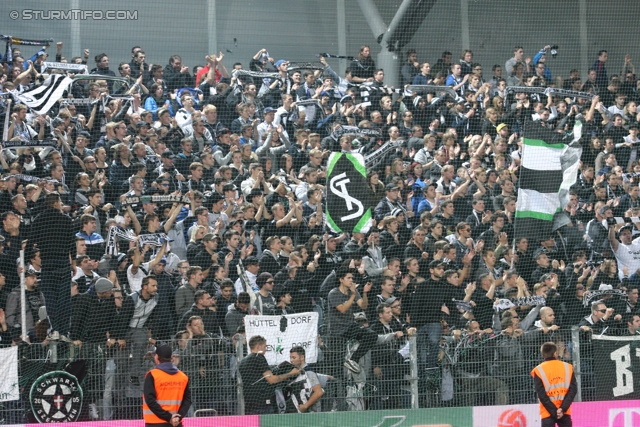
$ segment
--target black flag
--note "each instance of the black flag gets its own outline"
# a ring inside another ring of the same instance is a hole
[[[371,209],[368,202],[369,193],[363,156],[359,154],[341,153],[332,153],[329,159],[327,173],[327,197],[326,216],[328,225],[336,232],[355,232],[366,233],[372,225],[372,218]]]

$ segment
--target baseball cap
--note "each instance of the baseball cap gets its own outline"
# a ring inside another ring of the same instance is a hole
[[[203,242],[210,241],[214,240],[215,236],[213,233],[208,233],[204,235],[202,239]]]
[[[399,187],[396,185],[392,183],[386,184],[385,191],[395,191],[399,190]]]
[[[53,119],[51,125],[52,128],[56,128],[60,126],[65,124],[65,123],[61,118],[57,117]]]
[[[106,278],[99,278],[95,283],[94,287],[96,292],[106,292],[112,290],[114,287],[113,283],[108,279]]]
[[[446,264],[443,261],[439,260],[434,260],[429,263],[429,269],[434,269]]]
[[[218,203],[219,201],[224,200],[224,198],[221,194],[217,193],[212,193],[209,199],[210,204],[211,203]]]
[[[607,210],[611,210],[611,207],[609,205],[605,205],[601,207],[599,213],[602,215],[604,215]]]
[[[620,235],[623,230],[630,230],[628,231],[633,232],[633,225],[631,224],[625,224],[623,227],[622,226],[618,232],[618,235]]]
[[[392,295],[392,297],[388,298],[384,301],[385,303],[390,305],[396,301],[400,299]]]
[[[136,128],[149,127],[151,126],[146,122],[142,120],[140,120],[140,121],[136,123]]]
[[[161,158],[165,158],[174,159],[174,156],[172,152],[168,150],[169,151],[166,151],[161,154]]]
[[[498,132],[502,130],[503,128],[507,127],[507,124],[503,123],[501,123],[496,127],[496,131]]]
[[[281,59],[279,60],[274,64],[277,69],[279,67],[286,62],[284,59]]]
[[[218,138],[219,137],[226,134],[231,134],[231,131],[227,128],[222,128],[224,129],[220,129],[217,133]]]
[[[252,265],[259,265],[259,261],[257,257],[253,256],[248,256],[243,262],[243,263],[245,266]]]
[[[354,321],[357,323],[362,324],[367,323],[368,320],[366,315],[364,312],[354,313]]]
[[[276,110],[274,108],[270,107],[266,107],[263,111],[264,116],[265,115],[269,113],[274,113]]]
[[[168,345],[164,344],[159,346],[155,348],[155,353],[159,358],[166,359],[170,359],[173,353],[172,348]]]
[[[541,282],[543,282],[552,278],[552,275],[550,273],[546,273],[541,276],[539,280]]]
[[[353,99],[351,95],[345,95],[340,99],[340,103],[343,104],[346,102],[353,102]]]

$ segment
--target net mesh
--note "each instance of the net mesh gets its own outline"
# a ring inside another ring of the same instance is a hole
[[[261,415],[228,420],[235,425],[283,425],[296,419],[264,415],[315,412],[318,422],[355,426],[399,422],[491,425],[540,418],[533,370],[542,360],[541,345],[553,341],[559,359],[574,366],[575,402],[605,401],[602,407],[637,398],[633,377],[638,375],[638,220],[639,216],[638,81],[631,41],[638,36],[636,3],[505,2],[366,1],[250,3],[240,8],[233,2],[160,2],[149,7],[115,2],[102,11],[82,0],[74,10],[54,10],[42,1],[23,11],[0,6],[5,21],[0,124],[2,131],[0,198],[0,360],[0,424],[89,421],[121,425],[125,420],[170,421],[156,403],[186,418],[185,425],[212,425],[209,417]],[[575,424],[600,426],[600,410],[579,406]],[[175,396],[158,385],[165,380],[184,389],[175,366],[188,377],[188,393]],[[491,412],[481,407],[515,405]]]

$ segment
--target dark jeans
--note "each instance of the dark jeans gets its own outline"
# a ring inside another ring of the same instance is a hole
[[[370,350],[376,345],[378,337],[377,333],[368,328],[362,327],[354,323],[350,327],[347,335],[350,339],[354,339],[358,341],[359,345],[356,351],[352,354],[351,359],[356,362],[362,357]]]
[[[543,418],[541,421],[541,427],[556,427],[554,426],[563,427],[572,427],[572,421],[569,415],[564,415],[562,418],[557,420],[552,417]]]
[[[437,367],[439,348],[439,344],[442,333],[442,327],[440,323],[428,323],[423,325],[418,328],[417,333],[418,360],[420,371],[424,374],[427,368],[428,369]]]
[[[71,268],[68,259],[59,259],[55,260],[43,260],[41,271],[41,281],[40,288],[45,298],[45,302],[47,313],[51,323],[52,329],[64,335],[68,335],[70,330],[71,312]]]

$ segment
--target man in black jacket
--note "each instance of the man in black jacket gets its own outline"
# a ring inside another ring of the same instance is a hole
[[[52,326],[53,331],[66,335],[70,332],[71,304],[71,271],[76,255],[76,245],[71,218],[62,212],[62,202],[58,193],[54,191],[45,197],[46,210],[37,217],[33,224],[32,230],[33,242],[40,250],[42,262],[41,288],[47,302],[47,310]]]
[[[260,272],[265,273],[269,273],[274,276],[285,266],[281,264],[279,253],[282,248],[280,237],[276,236],[271,236],[265,240],[265,249],[259,261],[260,268]]]
[[[178,55],[174,55],[169,58],[169,63],[164,70],[164,75],[168,90],[172,92],[176,89],[191,87],[194,87],[194,78],[189,73],[189,67],[182,65],[182,58]]]
[[[106,360],[113,357],[116,347],[117,338],[124,340],[124,336],[117,337],[118,324],[117,310],[113,294],[114,286],[113,282],[106,278],[100,278],[93,285],[93,292],[87,292],[76,295],[72,298],[73,308],[71,335],[73,342],[80,350],[81,357],[88,361],[91,374],[87,378],[89,385],[89,414],[93,419],[97,419],[97,401],[102,398],[105,376]],[[99,351],[104,351],[107,358],[97,358],[93,356]]]
[[[194,299],[195,301],[191,308],[183,315],[178,325],[178,330],[185,330],[189,319],[193,316],[197,316],[201,318],[204,324],[206,331],[211,334],[220,334],[220,330],[219,317],[215,308],[215,300],[207,291],[200,289],[195,292]]]
[[[442,287],[441,280],[444,274],[444,268],[445,264],[438,260],[434,260],[429,265],[430,278],[427,281],[419,284],[415,292],[410,296],[408,313],[409,313],[412,326],[417,328],[417,341],[419,352],[419,361],[421,370],[436,368],[437,363],[439,342],[442,334],[441,320],[444,312],[449,312],[445,305],[446,300],[446,296],[442,291]]]

